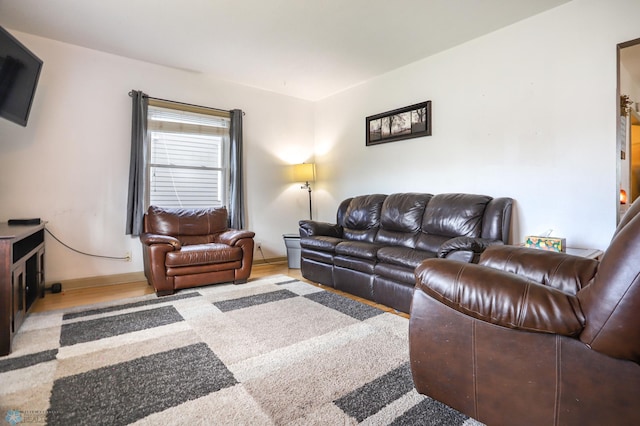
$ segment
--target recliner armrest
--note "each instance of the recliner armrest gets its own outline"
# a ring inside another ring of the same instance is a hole
[[[327,236],[339,238],[342,238],[343,233],[343,229],[340,225],[323,222],[314,221],[310,220],[299,220],[300,237],[321,236]]]
[[[596,274],[599,262],[595,260],[566,254],[519,246],[504,245],[488,247],[481,256],[478,264],[511,273],[521,275],[540,284],[553,287],[563,292],[575,295],[578,291],[587,285]]]
[[[255,238],[255,233],[254,231],[230,229],[218,235],[217,238],[219,242],[232,246],[236,244],[240,239],[251,238]]]
[[[176,249],[180,249],[181,245],[180,241],[174,237],[156,234],[146,233],[142,233],[140,236],[140,240],[144,245],[161,244],[168,244],[172,245]]]
[[[570,336],[578,335],[584,327],[585,317],[581,310],[577,297],[534,282],[520,276],[479,265],[435,258],[426,260],[416,268],[416,291],[422,291],[433,298],[455,310],[479,320],[508,328]]]

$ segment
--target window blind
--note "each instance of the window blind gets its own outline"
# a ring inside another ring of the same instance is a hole
[[[150,105],[148,111],[149,149],[148,186],[149,204],[167,207],[214,207],[226,205],[228,171],[227,156],[229,133],[229,118],[225,117]]]

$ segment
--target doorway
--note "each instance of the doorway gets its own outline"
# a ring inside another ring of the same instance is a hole
[[[628,195],[629,197],[628,203],[631,203],[639,197],[640,193],[640,114],[634,110],[631,110],[630,118],[631,118],[629,149],[629,155],[630,159],[629,164],[630,168],[629,173],[629,185],[630,191]]]
[[[617,146],[616,163],[617,185],[616,189],[617,217],[618,222],[632,201],[640,197],[640,113],[639,109],[640,101],[640,38],[626,42],[618,44],[617,48],[618,68],[617,97],[619,101],[617,107]]]

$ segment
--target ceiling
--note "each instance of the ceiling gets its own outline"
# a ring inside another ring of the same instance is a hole
[[[48,0],[0,0],[0,25],[7,28],[143,61],[208,74],[217,78],[313,101],[321,99],[384,73],[432,55],[570,1],[566,0],[274,0]]]

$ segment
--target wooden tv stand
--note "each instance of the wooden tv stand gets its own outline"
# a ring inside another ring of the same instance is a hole
[[[11,352],[11,342],[14,335],[18,330],[31,306],[38,297],[44,297],[44,226],[44,222],[37,225],[9,225],[5,223],[0,223],[0,356],[6,355]]]

